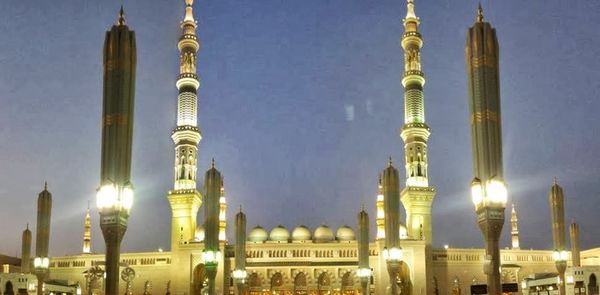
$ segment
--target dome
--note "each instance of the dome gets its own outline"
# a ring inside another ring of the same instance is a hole
[[[273,241],[288,241],[288,240],[290,236],[289,232],[284,226],[280,225],[277,226],[271,230],[269,238]]]
[[[402,239],[408,239],[408,232],[406,226],[404,224],[400,224],[399,227],[399,238]]]
[[[203,227],[203,226],[200,225],[196,227],[195,234],[195,240],[198,241],[204,241],[205,235],[205,231]]]
[[[329,242],[334,240],[334,238],[333,231],[326,225],[322,225],[318,227],[317,227],[314,232],[314,237],[315,241],[320,242]]]
[[[301,241],[310,240],[312,235],[311,234],[310,229],[303,225],[300,225],[293,230],[292,235],[292,240],[297,241]]]
[[[268,236],[268,235],[267,231],[263,228],[259,226],[255,226],[250,232],[248,236],[248,240],[251,242],[263,242],[267,240]]]
[[[344,241],[350,241],[355,240],[355,235],[353,230],[349,226],[345,225],[341,227],[336,231],[336,236],[337,240]]]

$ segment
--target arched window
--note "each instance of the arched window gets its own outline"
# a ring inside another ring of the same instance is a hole
[[[588,289],[588,294],[591,295],[597,295],[599,294],[598,289],[597,279],[595,275],[596,274],[591,274],[589,278]]]
[[[307,291],[307,281],[305,272],[301,272],[296,275],[296,276],[294,280],[294,294],[297,295],[304,295],[308,294]]]
[[[328,273],[324,272],[319,276],[318,283],[318,294],[321,295],[330,295],[331,293],[331,281]]]

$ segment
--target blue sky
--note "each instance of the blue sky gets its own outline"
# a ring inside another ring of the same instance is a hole
[[[201,46],[197,63],[201,77],[199,123],[203,133],[199,155],[199,180],[213,157],[225,177],[230,221],[241,203],[248,216],[249,227],[259,224],[269,229],[281,223],[289,228],[302,224],[314,228],[323,222],[335,228],[345,224],[355,226],[356,215],[363,203],[374,218],[377,177],[389,158],[402,159],[403,145],[398,133],[403,121],[403,92],[400,80],[403,69],[403,54],[399,44],[405,7],[403,0],[260,0],[195,0]],[[136,199],[123,245],[124,251],[143,251],[169,247],[170,211],[166,196],[173,183],[173,146],[169,135],[175,124],[178,25],[184,14],[184,1],[164,0],[131,1],[0,1],[0,196],[1,236],[0,253],[13,254],[20,252],[20,233],[28,221],[34,227],[37,195],[46,179],[54,198],[50,251],[54,256],[81,252],[83,220],[88,200],[93,201],[99,179],[102,48],[104,33],[115,22],[120,4],[124,4],[128,25],[136,31],[138,48],[133,171]],[[597,210],[600,206],[600,120],[598,115],[600,86],[600,2],[588,0],[568,1],[482,1],[486,17],[497,29],[501,53],[501,87],[505,174],[511,199],[518,205],[522,248],[551,248],[550,220],[547,196],[553,177],[557,176],[566,193],[566,222],[574,218],[580,222],[583,248],[600,246]],[[480,247],[482,243],[468,189],[472,176],[464,52],[465,32],[475,19],[477,1],[468,0],[415,1],[425,42],[422,55],[427,82],[425,89],[426,120],[433,130],[429,143],[430,183],[438,188],[433,210],[435,246]],[[93,250],[104,251],[96,211],[93,207]],[[508,222],[503,233],[502,246],[509,246]]]

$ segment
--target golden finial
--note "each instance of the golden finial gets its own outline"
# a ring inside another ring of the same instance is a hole
[[[119,13],[119,17],[117,23],[117,25],[122,26],[126,25],[125,20],[124,10],[122,4]]]
[[[45,181],[44,186],[44,191],[47,191],[47,181]]]
[[[390,167],[394,166],[392,165],[393,161],[392,163],[392,158],[393,157],[389,156],[388,165]]]
[[[215,160],[213,156],[212,161],[211,168],[215,168]]]
[[[480,2],[479,4],[477,14],[477,22],[483,22],[484,19],[483,10]]]
[[[361,211],[365,211],[365,207],[364,202],[361,206]]]
[[[553,181],[553,185],[558,185],[558,178],[555,176],[554,175]]]
[[[239,212],[242,213],[242,206],[240,203],[239,208]]]

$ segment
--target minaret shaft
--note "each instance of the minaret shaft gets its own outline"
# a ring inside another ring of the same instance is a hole
[[[179,92],[177,102],[177,125],[173,132],[171,137],[175,145],[174,178],[174,189],[169,192],[168,197],[172,212],[171,249],[175,248],[180,244],[193,240],[195,234],[197,214],[202,202],[202,196],[198,190],[196,181],[197,171],[198,145],[202,137],[197,122],[197,116],[198,104],[197,91],[200,86],[199,78],[196,67],[196,57],[200,46],[196,34],[197,25],[193,15],[193,0],[186,0],[185,16],[181,25],[182,33],[177,45],[180,55],[180,68],[176,86]]]
[[[421,50],[423,42],[419,29],[420,20],[415,13],[414,0],[407,0],[407,13],[403,22],[405,30],[402,36],[401,43],[404,53],[404,71],[402,79],[402,84],[404,88],[404,124],[400,135],[404,142],[404,146],[406,181],[406,187],[401,193],[401,199],[407,215],[406,220],[407,233],[410,238],[418,239],[423,238],[429,246],[432,242],[432,232],[431,209],[432,203],[435,196],[435,188],[429,186],[428,175],[428,141],[430,134],[430,130],[425,121],[424,98],[423,88],[425,83],[425,79],[421,64]]]
[[[86,214],[84,222],[83,246],[82,253],[88,254],[91,253],[91,220],[90,211],[88,207]]]

